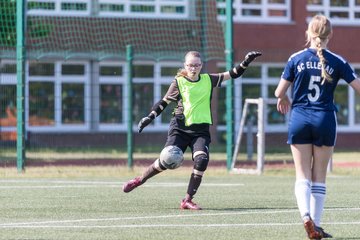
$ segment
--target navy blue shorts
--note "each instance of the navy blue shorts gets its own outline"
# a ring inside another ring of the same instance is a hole
[[[334,146],[336,141],[336,130],[337,124],[336,115],[335,111],[321,111],[317,110],[300,108],[297,107],[292,109],[289,121],[288,138],[287,144],[312,144],[318,146]]]

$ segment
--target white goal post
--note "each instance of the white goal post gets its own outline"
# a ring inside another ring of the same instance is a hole
[[[277,104],[277,98],[258,98],[256,99],[245,99],[245,101],[241,117],[240,125],[235,147],[232,159],[230,172],[234,173],[249,174],[262,174],[264,170],[265,154],[265,116],[266,106],[270,104]],[[258,112],[257,125],[257,159],[256,168],[235,168],[235,165],[239,151],[243,133],[244,133],[244,129],[245,123],[248,113],[249,105],[253,104],[257,105]],[[333,167],[333,158],[331,157],[329,161],[327,171],[332,173]]]
[[[265,128],[264,130],[265,122],[265,110],[267,104],[276,104],[278,99],[272,98],[266,98],[268,99],[260,98],[255,99],[245,99],[245,101],[241,117],[240,125],[238,134],[232,159],[231,167],[230,171],[234,173],[255,174],[262,174],[264,169],[265,142]],[[235,165],[239,151],[245,123],[248,112],[249,106],[251,104],[257,105],[258,112],[257,123],[257,160],[256,169],[242,168],[235,168]]]

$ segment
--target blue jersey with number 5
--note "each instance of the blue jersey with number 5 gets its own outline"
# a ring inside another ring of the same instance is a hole
[[[292,94],[292,107],[299,107],[317,110],[332,111],[336,110],[334,103],[334,92],[339,80],[343,78],[348,84],[355,79],[356,75],[348,63],[341,57],[328,50],[323,50],[323,55],[326,60],[325,68],[332,78],[332,82],[326,81],[322,84],[321,71],[321,63],[315,49],[307,48],[292,55],[289,59],[282,75],[282,78],[293,83]]]

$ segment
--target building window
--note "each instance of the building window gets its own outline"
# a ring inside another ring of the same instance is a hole
[[[87,4],[85,3],[68,2],[67,2],[62,2],[61,5],[61,10],[64,11],[86,11],[87,9]]]
[[[14,84],[1,84],[0,93],[0,126],[1,128],[8,127],[15,127],[16,125],[16,85]]]
[[[175,76],[177,72],[182,65],[184,63],[178,62],[170,62],[168,63],[161,63],[156,69],[160,68],[159,69],[160,75],[157,70],[156,72],[155,70],[155,79],[160,79],[159,85],[160,87],[160,93],[155,95],[159,95],[160,96],[155,96],[155,100],[153,101],[158,101],[165,95],[168,90],[170,85],[175,78]],[[176,102],[172,102],[168,104],[168,105],[161,114],[158,118],[160,118],[160,120],[159,124],[165,127],[167,127],[173,115],[173,111],[176,106]],[[155,90],[155,93],[158,93],[158,90]]]
[[[134,13],[144,13],[142,14],[150,13],[154,13],[155,11],[155,6],[139,4],[132,4],[130,7],[130,11]]]
[[[268,104],[265,104],[265,123],[266,131],[273,132],[281,132],[286,131],[287,115],[283,115],[278,112],[276,106],[276,101],[274,93],[280,79],[284,66],[281,64],[268,64],[264,63],[260,65],[255,64],[250,68],[248,68],[240,79],[234,81],[234,95],[233,95],[235,122],[240,123],[244,104],[246,98],[251,98],[255,99],[262,98],[268,100]],[[216,110],[218,121],[218,130],[222,131],[226,131],[226,86],[229,81],[225,81],[220,89],[218,96],[219,96],[218,109]],[[247,122],[249,119],[256,128],[257,125],[257,117],[258,109],[255,104],[250,104],[248,111]],[[219,73],[226,70],[223,68],[219,68]],[[239,127],[238,123],[235,128]]]
[[[285,124],[286,122],[286,117],[277,111],[277,108],[275,104],[268,104],[267,107],[267,121],[269,125],[276,124]],[[267,67],[267,74],[266,78],[273,79],[273,82],[278,82],[283,71],[283,67],[282,67],[271,66]],[[269,84],[267,87],[267,98],[275,98],[274,94],[277,86],[277,84]]]
[[[274,104],[271,104],[267,105],[267,120],[269,125],[274,124],[284,124],[286,123],[286,119],[285,116],[277,111],[277,106]],[[277,86],[275,85],[269,85],[267,90],[269,95],[269,98],[273,98],[274,93]]]
[[[56,124],[55,113],[55,88],[56,70],[55,72],[56,63],[46,62],[32,61],[34,62],[29,62],[28,73],[29,77],[29,81],[28,106],[29,106],[28,113],[28,123],[29,127],[46,126],[53,126]]]
[[[80,76],[85,74],[85,66],[82,64],[62,64],[61,69],[61,74],[65,76],[68,75],[76,75]]]
[[[51,76],[55,76],[55,64],[53,63],[47,63],[31,62],[29,65],[29,76],[42,76],[46,77]]]
[[[73,125],[77,127],[85,127],[90,123],[87,121],[87,117],[90,113],[90,103],[89,99],[88,94],[90,87],[90,79],[89,66],[87,63],[79,62],[74,61],[74,62],[59,63],[59,67],[60,71],[57,75],[56,81],[58,82],[57,86],[61,95],[61,100],[60,107],[61,111],[59,121],[63,127],[64,126]]]
[[[81,130],[85,130],[89,126],[90,104],[89,95],[90,83],[89,64],[85,62],[70,61],[66,62],[49,62],[31,61],[28,65],[28,90],[27,107],[26,111],[29,129],[33,131],[40,130],[56,130],[63,129],[68,130],[70,128]]]
[[[27,8],[28,11],[35,10],[51,11],[55,11],[55,2],[51,1],[46,2],[36,1],[28,1]]]
[[[167,77],[174,78],[179,68],[180,67],[164,66],[162,67],[161,68],[161,77]]]
[[[227,81],[226,81],[222,83],[222,87],[217,90],[218,92],[218,108],[215,110],[212,111],[218,113],[215,115],[213,115],[213,117],[217,117],[217,124],[220,125],[226,126],[226,111],[227,107],[226,102],[226,84],[229,82]],[[218,67],[217,70],[217,72],[224,72],[228,70],[224,67]]]
[[[193,3],[189,0],[150,0],[152,1],[134,0],[121,1],[115,0],[98,0],[100,5],[99,14],[101,16],[125,17],[148,18],[188,18],[188,9]]]
[[[154,76],[154,65],[145,65],[147,64],[142,65],[138,64],[133,66],[133,77],[136,78],[153,78]]]
[[[153,82],[143,83],[138,82],[140,83],[135,83],[133,87],[133,106],[134,120],[134,124],[137,124],[143,117],[147,116],[150,112],[150,110],[154,103],[154,86]]]
[[[348,24],[356,25],[360,24],[360,0],[308,0],[307,3],[308,19],[317,14],[322,14],[326,16],[335,24],[342,24],[350,25]]]
[[[0,65],[0,74],[16,74],[16,64],[12,63],[4,63]]]
[[[17,89],[16,82],[17,84],[16,73],[16,63],[13,61],[1,59],[0,64],[0,141],[12,141],[16,140],[17,112],[16,106],[17,104]]]
[[[261,78],[262,74],[261,73],[261,66],[252,66],[252,67],[246,70],[242,76],[242,78],[249,79],[257,79]]]
[[[29,126],[48,126],[55,125],[55,96],[54,89],[55,91],[54,82],[42,82],[30,81],[29,84]]]
[[[61,87],[62,119],[62,124],[83,124],[85,121],[85,107],[84,84],[70,83],[63,83]]]
[[[90,15],[90,8],[91,10],[90,1],[86,0],[27,0],[28,5],[27,10],[28,15],[35,15],[52,16],[56,15],[77,16],[86,16]]]
[[[164,110],[161,114],[161,123],[164,124],[168,124],[173,115],[173,110],[175,106],[176,108],[176,104],[175,102],[171,102]],[[170,85],[168,84],[166,85],[161,85],[161,96],[164,96],[166,93]]]
[[[123,122],[123,105],[122,107],[123,99],[123,93],[122,85],[120,84],[101,84],[100,89],[100,123],[111,124],[119,124]]]
[[[349,96],[348,92],[349,88],[347,84],[338,84],[338,85],[334,94],[334,101],[336,108],[337,106],[338,112],[336,113],[337,117],[337,121],[339,125],[346,125],[350,122],[348,120],[349,114],[349,106],[348,102]]]
[[[100,76],[112,76],[121,77],[123,74],[123,70],[122,66],[100,66]]]
[[[290,22],[291,4],[290,0],[233,0],[233,18],[235,22],[272,22],[270,23],[279,22]],[[226,0],[217,0],[217,6],[218,18],[223,21],[225,20],[226,12]]]
[[[244,106],[245,100],[245,99],[252,98],[256,99],[260,97],[261,95],[261,85],[259,84],[245,84],[245,83],[241,85],[241,106]],[[248,110],[248,116],[247,121],[251,121],[254,124],[258,123],[257,122],[257,106],[253,104],[250,104]]]
[[[154,81],[155,67],[154,63],[134,63],[133,68],[133,116],[134,124],[138,123],[140,119],[149,114],[150,110],[154,103]]]
[[[121,13],[123,13],[125,9],[124,8],[124,4],[119,3],[121,4],[112,3],[114,4],[106,3],[101,3],[100,6],[100,12],[103,13],[108,13],[106,14],[112,13],[116,14]]]
[[[99,68],[99,85],[100,97],[99,101],[100,113],[99,120],[101,125],[108,126],[112,124],[124,124],[124,97],[126,96],[124,93],[124,81],[125,83],[124,69],[123,71],[124,66],[122,63],[106,62],[101,62]]]
[[[355,118],[355,124],[360,124],[360,98],[359,94],[355,93],[354,96],[355,94],[354,99],[355,97],[354,103],[354,107],[349,109],[354,109],[355,113],[354,112]],[[356,74],[357,74],[358,78],[360,75],[360,67],[354,69]]]

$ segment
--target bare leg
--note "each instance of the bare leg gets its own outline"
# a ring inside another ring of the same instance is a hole
[[[334,147],[322,146],[323,147],[314,146],[313,149],[313,153],[314,157],[312,175],[312,181],[314,182],[318,182],[325,183],[326,179],[327,172],[327,168],[328,164],[333,152]]]
[[[312,184],[311,191],[310,210],[311,216],[316,226],[320,226],[320,224],[324,207],[325,200],[326,194],[326,184],[327,166],[333,152],[333,147],[321,146],[323,147],[314,146],[313,150],[314,154],[313,166],[312,173]]]
[[[308,179],[310,182],[312,178],[312,165],[313,149],[312,144],[293,144],[295,145],[291,145],[291,149],[294,161],[296,173],[296,180],[303,179]]]
[[[142,176],[135,177],[135,178],[125,183],[122,188],[125,193],[127,193],[133,190],[144,183],[150,178],[167,169],[160,164],[160,162],[158,158],[154,163],[149,166],[143,173]]]
[[[142,183],[146,182],[149,178],[151,178],[161,172],[167,169],[161,165],[159,159],[157,159],[154,163],[149,166],[143,173],[141,177],[141,181]]]

